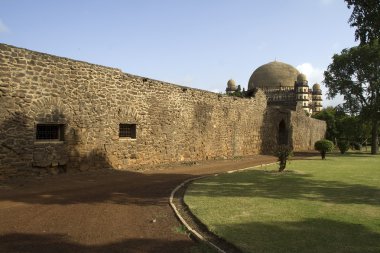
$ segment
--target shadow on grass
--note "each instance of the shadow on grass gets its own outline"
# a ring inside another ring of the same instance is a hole
[[[139,238],[133,239],[128,239],[107,244],[94,244],[96,245],[81,244],[70,240],[69,236],[61,234],[31,234],[13,233],[0,236],[0,252],[13,253],[30,253],[34,252],[43,253],[69,253],[103,253],[107,252],[118,253],[137,253],[144,252],[148,253],[167,252],[177,253],[181,249],[183,249],[179,252],[186,252],[190,253],[197,252],[198,247],[190,240],[183,241],[179,240],[175,241]]]
[[[346,154],[341,154],[339,151],[335,151],[337,152],[327,153],[326,156],[327,161],[329,158],[336,157],[340,158],[343,157],[358,157],[362,158],[366,157],[371,158],[375,156],[367,152],[359,152],[361,151],[354,152],[352,151],[344,153]],[[322,160],[321,155],[319,152],[295,152],[294,155],[294,157],[291,157],[291,160],[298,160],[300,157],[304,159],[305,160]]]
[[[372,232],[361,225],[351,224],[324,219],[308,219],[301,222],[283,222],[263,223],[257,222],[246,224],[236,224],[225,226],[216,226],[216,230],[219,231],[228,238],[235,237],[234,241],[241,241],[243,245],[234,244],[249,252],[262,253],[294,253],[298,252],[303,253],[318,253],[322,252],[327,253],[374,253],[380,252],[380,234]]]
[[[340,152],[332,153],[327,154],[327,156],[336,157],[371,157],[371,158],[377,155],[373,155],[369,153],[359,152],[360,151],[356,152],[347,152],[344,154],[338,153]]]
[[[193,196],[214,196],[241,197],[261,197],[277,199],[288,199],[311,200],[322,201],[340,204],[344,203],[357,204],[361,204],[380,205],[380,189],[378,188],[357,184],[348,184],[337,181],[327,181],[311,179],[311,176],[306,174],[298,174],[290,171],[280,174],[272,172],[251,170],[247,172],[225,175],[213,178],[209,178],[205,181],[201,180],[194,183],[200,187],[191,188],[186,194]]]

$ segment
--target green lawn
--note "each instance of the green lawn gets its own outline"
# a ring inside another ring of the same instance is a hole
[[[216,176],[197,181],[190,185],[185,196],[185,201],[192,211],[210,230],[241,248],[243,252],[293,252],[300,252],[305,253],[314,252],[349,253],[380,252],[380,156],[373,156],[365,154],[334,155],[328,154],[327,160],[321,160],[318,156],[307,160],[291,161],[284,173],[277,173],[277,166],[270,166],[265,169],[254,169],[246,171]]]

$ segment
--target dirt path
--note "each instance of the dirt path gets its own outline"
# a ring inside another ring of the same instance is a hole
[[[178,184],[187,179],[195,176],[242,168],[275,161],[275,157],[265,156],[256,156],[249,158],[235,160],[209,161],[194,165],[173,166],[160,171],[149,171],[141,173],[133,172],[122,172],[106,170],[74,174],[68,174],[39,179],[17,180],[0,186],[0,252],[38,253],[51,252],[57,253],[64,252],[166,252],[193,252],[196,244],[180,231],[180,224],[175,217],[168,203],[169,194]]]

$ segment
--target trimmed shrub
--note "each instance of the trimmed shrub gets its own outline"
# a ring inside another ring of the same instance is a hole
[[[350,147],[350,145],[348,141],[344,140],[339,140],[341,141],[338,141],[337,145],[341,153],[341,154],[345,154],[348,150]]]
[[[279,164],[279,172],[282,172],[286,167],[287,161],[292,155],[293,157],[293,151],[291,147],[287,145],[279,145],[274,151],[274,155],[278,158]]]
[[[319,151],[321,155],[322,159],[325,159],[326,155],[327,152],[331,152],[334,148],[334,144],[330,140],[322,139],[324,140],[320,140],[316,142],[315,142],[314,146],[315,150]]]

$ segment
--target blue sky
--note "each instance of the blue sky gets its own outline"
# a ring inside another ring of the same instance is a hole
[[[175,0],[32,0],[0,0],[0,42],[20,47],[98,64],[120,68],[124,72],[164,81],[212,91],[224,91],[228,79],[232,78],[243,87],[247,87],[249,77],[256,68],[275,59],[288,63],[296,67],[308,76],[310,84],[323,81],[323,72],[331,62],[331,57],[345,48],[357,45],[354,39],[354,31],[347,22],[351,12],[342,0]],[[326,101],[323,106],[338,104],[340,100]]]

